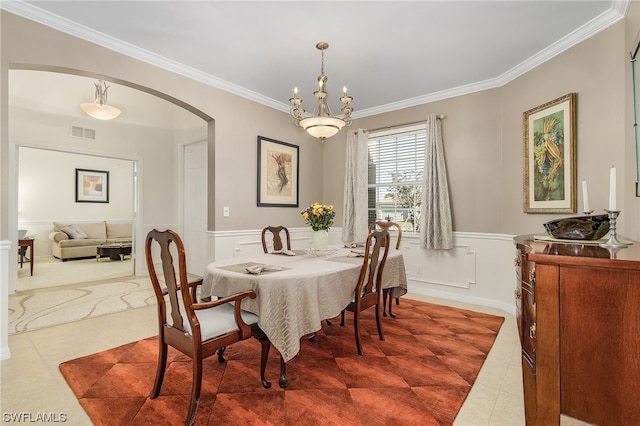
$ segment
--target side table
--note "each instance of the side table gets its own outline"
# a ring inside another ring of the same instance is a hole
[[[34,238],[26,238],[24,239],[19,239],[19,261],[21,269],[24,262],[30,263],[30,273],[33,277],[34,259]],[[29,249],[29,257],[26,256],[27,252],[27,249]]]

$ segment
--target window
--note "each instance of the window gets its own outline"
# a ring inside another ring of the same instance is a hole
[[[399,223],[404,232],[418,232],[424,164],[424,156],[426,133],[425,124],[421,125],[392,129],[370,133],[368,140],[368,220],[370,224],[376,220],[390,220]]]

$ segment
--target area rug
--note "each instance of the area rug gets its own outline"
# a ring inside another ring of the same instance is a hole
[[[303,338],[300,354],[287,363],[289,386],[284,390],[278,386],[279,354],[272,347],[266,377],[273,382],[271,389],[264,389],[259,381],[260,344],[252,338],[227,348],[225,363],[218,363],[216,355],[204,361],[202,394],[196,420],[197,425],[447,425],[452,424],[493,344],[504,318],[476,312],[401,298],[401,304],[394,308],[398,318],[383,318],[384,342],[378,339],[373,312],[365,312],[361,325],[364,355],[358,356],[354,338],[352,316],[348,313],[345,327],[340,327],[338,319],[330,325],[324,323],[314,342]],[[148,397],[154,382],[157,358],[157,338],[153,337],[95,354],[62,363],[60,369],[68,384],[95,425],[175,425],[184,423],[190,394],[192,367],[191,360],[173,349],[169,354],[169,363],[160,396],[152,401]]]
[[[103,282],[93,282],[26,291],[22,291],[9,296],[9,334],[29,331],[123,311],[151,305],[156,303],[152,286],[148,277],[137,277],[133,276],[125,279],[110,280]]]

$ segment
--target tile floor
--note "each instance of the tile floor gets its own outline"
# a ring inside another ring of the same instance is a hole
[[[68,425],[91,425],[89,419],[59,372],[58,365],[63,362],[157,334],[155,305],[48,328],[9,336],[11,358],[0,363],[1,399],[2,424],[11,422],[10,414],[29,413],[32,422],[38,414],[51,417],[51,424],[59,424],[64,416]],[[504,316],[506,319],[470,393],[455,421],[454,425],[496,425],[501,426],[524,425],[523,394],[521,380],[520,350],[514,317],[501,310],[408,294],[406,297]]]

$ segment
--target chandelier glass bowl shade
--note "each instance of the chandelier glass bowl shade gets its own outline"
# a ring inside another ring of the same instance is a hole
[[[95,95],[95,102],[81,103],[80,106],[85,113],[94,118],[102,120],[110,120],[116,118],[121,112],[121,110],[107,104],[107,91],[108,87],[105,81],[99,80],[99,82],[94,84],[96,88]]]
[[[342,105],[342,110],[343,115],[339,117],[333,115],[327,103],[327,77],[324,73],[324,51],[330,46],[325,42],[319,42],[315,47],[321,51],[321,72],[317,79],[318,83],[318,90],[313,93],[316,100],[316,105],[313,114],[304,118],[305,111],[302,107],[302,100],[298,95],[298,91],[297,86],[294,90],[294,96],[289,100],[293,106],[291,110],[291,114],[297,125],[301,127],[311,135],[323,141],[339,132],[343,127],[351,124],[352,120],[350,116],[353,110],[350,104],[353,98],[347,94],[347,88],[343,86],[343,94],[340,98]]]

